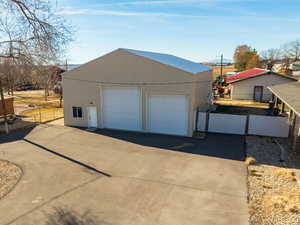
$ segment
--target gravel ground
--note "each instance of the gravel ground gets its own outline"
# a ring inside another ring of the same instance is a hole
[[[0,161],[0,199],[2,198],[16,185],[20,178],[22,174],[22,170],[17,166],[7,161],[1,160]]]
[[[285,162],[280,162],[281,151],[278,143],[286,149],[288,149],[288,145],[286,139],[280,139],[250,136],[246,138],[247,146],[247,156],[252,157],[256,159],[256,164],[248,166],[248,181],[250,225],[300,225],[300,174],[299,167],[300,158],[299,154],[288,152],[285,154],[289,156]]]

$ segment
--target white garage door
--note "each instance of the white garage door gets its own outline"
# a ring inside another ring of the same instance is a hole
[[[104,127],[107,128],[117,129],[132,130],[141,130],[140,115],[140,89],[136,88],[104,88],[103,91],[103,105],[102,103],[103,111]]]
[[[153,95],[149,97],[149,110],[148,114],[149,120],[148,125],[150,132],[159,133],[179,135],[187,135],[188,107],[188,101],[186,96],[177,95],[171,96],[173,95]]]

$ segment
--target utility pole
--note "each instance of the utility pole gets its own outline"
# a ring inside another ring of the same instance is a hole
[[[5,131],[8,135],[9,131],[8,126],[7,114],[5,101],[4,97],[3,88],[1,77],[0,79],[0,92],[1,100],[3,111],[4,117]]]
[[[66,71],[68,71],[68,65],[67,58],[65,62]]]
[[[223,79],[223,52],[221,55],[221,66],[220,71],[220,75]]]

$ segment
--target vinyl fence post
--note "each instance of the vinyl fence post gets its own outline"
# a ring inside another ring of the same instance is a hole
[[[250,115],[247,115],[246,119],[245,128],[245,135],[248,135],[249,129],[249,123]]]
[[[199,110],[197,107],[196,114],[196,119],[195,123],[196,121],[195,131],[198,132],[198,126],[199,114]]]
[[[207,134],[209,127],[209,123],[210,113],[208,110],[206,113],[206,119],[205,123],[206,121],[205,126],[205,131]]]

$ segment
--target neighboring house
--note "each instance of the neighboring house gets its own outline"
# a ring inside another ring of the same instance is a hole
[[[237,72],[228,72],[223,75],[225,76],[232,76],[237,74]]]
[[[52,66],[54,67],[51,67],[52,72],[53,70],[53,79],[52,77],[54,85],[59,84],[57,83],[61,83],[62,79],[62,72],[63,74],[66,70],[63,69],[57,66]]]
[[[299,77],[300,75],[300,61],[296,61],[296,62],[291,63],[288,68],[287,73],[293,75],[291,76]],[[273,69],[271,69],[275,72],[278,72],[282,71],[285,67],[284,63],[276,63],[273,67]]]
[[[118,49],[112,52],[70,71],[63,74],[64,105],[65,121],[65,125],[84,127],[95,127],[148,132],[188,136],[192,136],[195,127],[197,110],[202,111],[206,111],[209,107],[211,94],[212,76],[212,69],[207,66],[181,58],[172,55],[127,49]]]
[[[283,112],[288,108],[289,110],[289,114],[288,112],[289,118],[290,132],[290,136],[292,140],[293,146],[294,149],[300,151],[300,99],[299,101],[300,93],[300,82],[289,82],[291,83],[287,83],[273,86],[267,88],[274,94],[274,99],[275,107],[278,107],[279,103],[279,99],[282,102],[280,111]]]
[[[54,73],[53,77],[54,81],[54,84],[60,83],[62,80],[62,75],[64,72],[72,70],[80,66],[82,64],[67,64],[69,65],[65,65],[53,66],[52,69]]]
[[[293,63],[292,63],[290,67],[292,71],[292,75],[295,76],[300,76],[300,62],[298,61]]]
[[[272,97],[272,93],[266,88],[269,86],[285,83],[298,80],[290,76],[284,75],[279,74],[271,71],[262,69],[255,68],[248,70],[239,73],[235,75],[225,77],[226,84],[229,84],[231,99],[236,100],[248,100],[261,101],[259,102],[266,101],[270,101]]]

